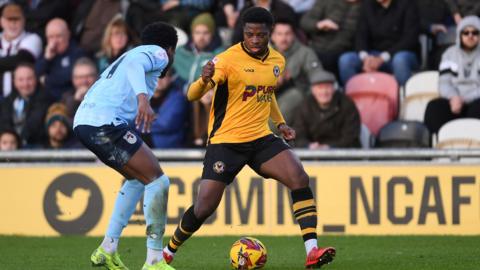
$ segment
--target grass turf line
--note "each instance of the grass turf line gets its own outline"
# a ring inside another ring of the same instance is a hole
[[[359,270],[365,269],[372,270],[380,269],[399,270],[428,270],[447,269],[464,270],[480,269],[480,236],[465,237],[460,236],[323,236],[319,238],[321,246],[335,246],[337,250],[337,256],[333,263],[321,269],[332,270],[339,269],[346,270],[350,269]],[[99,269],[90,267],[89,257],[91,253],[101,241],[101,238],[75,236],[67,237],[34,237],[0,236],[0,269],[5,270],[31,269],[40,270],[67,269],[72,270]],[[240,237],[193,237],[180,248],[172,266],[179,270],[195,269],[216,270],[224,270],[229,269],[229,251],[231,244]],[[305,251],[300,237],[275,237],[257,236],[266,246],[269,254],[265,270],[287,270],[304,269]],[[120,245],[120,253],[125,264],[132,270],[141,269],[145,258],[145,239],[140,237],[121,238]]]

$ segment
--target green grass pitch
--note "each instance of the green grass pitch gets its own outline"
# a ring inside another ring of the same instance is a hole
[[[381,269],[394,270],[398,269],[407,270],[440,269],[471,270],[480,269],[480,236],[469,237],[451,236],[385,236],[377,237],[355,236],[332,236],[320,236],[320,242],[322,246],[328,245],[337,247],[337,256],[333,263],[322,268],[329,270],[339,269],[344,270],[352,269],[357,270],[366,269],[370,270]],[[99,269],[90,267],[89,257],[94,248],[100,243],[101,238],[85,237],[52,237],[48,238],[34,237],[0,236],[0,269],[5,270],[33,269],[37,270],[50,269],[66,269],[70,270],[79,269]],[[172,266],[179,270],[195,269],[216,270],[224,270],[229,269],[229,249],[231,245],[238,237],[193,237],[179,251]],[[257,236],[268,248],[268,258],[265,270],[286,270],[303,269],[305,255],[302,241],[300,237],[273,237]],[[120,240],[120,251],[123,260],[131,270],[140,269],[144,262],[145,250],[145,238],[133,237]]]

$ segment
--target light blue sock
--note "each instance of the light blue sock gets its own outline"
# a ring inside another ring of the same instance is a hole
[[[167,210],[168,192],[170,180],[165,174],[145,186],[144,201],[144,214],[146,222],[147,246],[149,249],[162,250],[163,244],[163,237],[167,216],[166,212]]]
[[[105,236],[117,239],[119,238],[123,230],[127,225],[130,218],[134,212],[137,204],[143,194],[145,190],[145,185],[137,180],[127,180],[122,187],[118,194],[110,221],[108,229]]]

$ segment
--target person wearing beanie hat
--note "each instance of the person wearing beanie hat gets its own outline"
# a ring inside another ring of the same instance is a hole
[[[193,19],[191,26],[191,34],[189,42],[185,45],[178,48],[176,52],[174,66],[176,73],[179,77],[176,81],[183,81],[182,89],[186,92],[186,88],[200,76],[203,65],[218,54],[224,51],[220,40],[216,34],[216,27],[213,17],[208,13],[202,13]],[[210,111],[211,99],[206,98],[200,102],[194,102],[192,112],[192,134],[192,143],[196,146],[205,146],[208,127],[208,119]]]
[[[54,149],[78,148],[78,144],[75,144],[74,138],[72,138],[70,130],[71,130],[71,120],[69,119],[67,109],[65,105],[61,103],[53,103],[49,108],[47,112],[45,119],[45,126],[47,137],[45,144],[45,148]]]
[[[216,29],[215,30],[216,27],[215,22],[213,17],[210,13],[206,12],[196,16],[192,21],[190,30],[193,32],[193,31],[197,25],[205,25],[208,29],[210,33],[215,33]]]
[[[191,34],[188,43],[178,48],[175,55],[175,60],[173,66],[180,78],[185,81],[187,85],[194,81],[200,76],[202,67],[208,60],[213,58],[217,54],[223,51],[224,49],[221,45],[221,43],[216,34],[216,26],[213,17],[208,13],[202,13],[194,18],[191,24]]]
[[[334,75],[326,71],[314,73],[310,78],[311,88],[311,93],[298,107],[293,126],[297,132],[296,147],[307,147],[311,149],[346,148],[356,148],[360,147],[360,142],[359,138],[361,125],[359,113],[355,105],[351,99],[340,91],[336,91],[335,86],[336,80]]]

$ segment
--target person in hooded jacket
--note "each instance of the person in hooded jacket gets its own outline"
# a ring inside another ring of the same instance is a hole
[[[479,36],[480,32],[480,19],[476,16],[467,16],[461,20],[457,28],[457,40],[456,44],[452,46],[443,54],[439,69],[440,74],[439,87],[440,97],[429,102],[426,109],[424,121],[431,133],[437,133],[442,125],[451,120],[464,117],[473,118],[480,118],[480,48],[479,44],[480,40]]]

